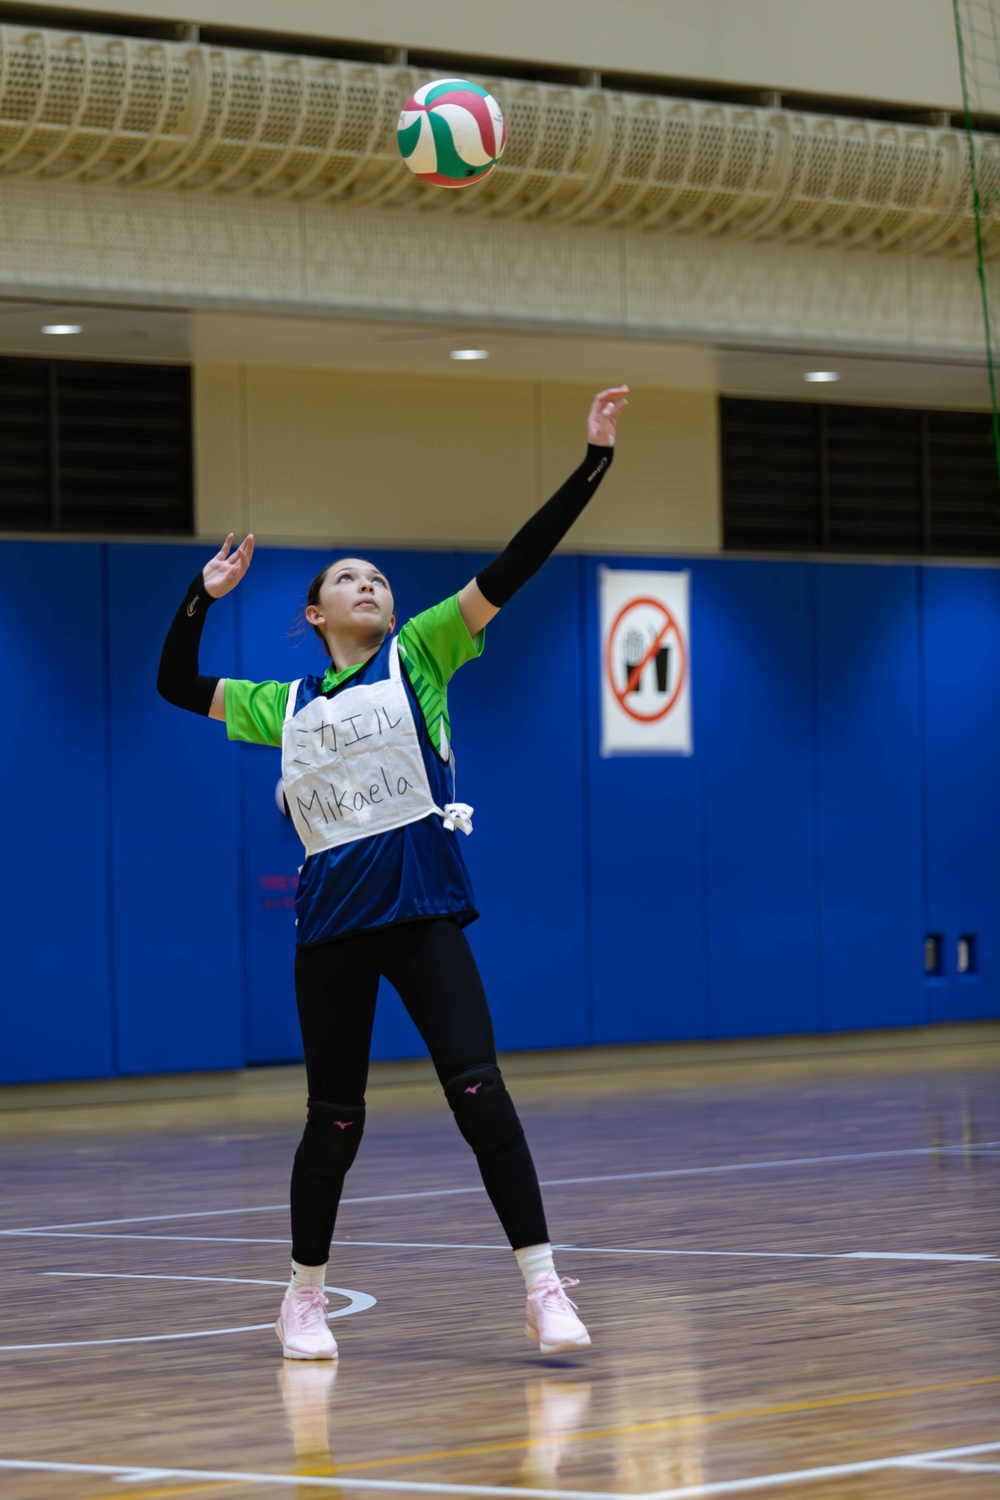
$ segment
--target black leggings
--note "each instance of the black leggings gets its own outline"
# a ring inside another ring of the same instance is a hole
[[[500,1145],[481,1149],[472,1139],[484,1185],[513,1249],[549,1241],[536,1171],[524,1135],[498,1073],[492,1024],[480,975],[463,930],[451,919],[427,919],[371,931],[296,951],[295,981],[308,1084],[311,1118],[294,1160],[291,1190],[292,1255],[299,1264],[320,1265],[327,1261],[346,1172],[334,1170],[353,1134],[360,1139],[379,976],[393,984],[422,1037],[464,1134],[463,1111],[470,1108],[463,1095],[477,1093],[482,1085],[462,1086],[481,1075],[486,1081],[482,1097],[499,1102],[505,1128]]]

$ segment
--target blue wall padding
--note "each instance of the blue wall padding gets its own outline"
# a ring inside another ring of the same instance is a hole
[[[475,805],[475,834],[464,845],[484,917],[468,930],[491,997],[499,1046],[508,1049],[890,1026],[1000,1015],[1000,693],[1000,568],[734,560],[608,559],[608,566],[691,570],[693,755],[599,757],[598,559],[555,557],[489,627],[485,656],[457,674],[451,698],[460,798]],[[273,802],[279,751],[229,743],[223,726],[170,708],[154,692],[163,631],[206,552],[200,545],[0,542],[0,670],[8,713],[2,829],[4,952],[0,1082],[235,1067],[300,1058],[292,981],[294,893],[301,848]],[[307,584],[332,553],[260,548],[240,592],[210,610],[201,658],[205,673],[289,680],[325,666],[312,632],[296,630]],[[379,550],[403,618],[455,591],[477,570],[479,557]],[[419,1056],[423,1046],[395,994],[383,985],[373,1045],[376,1058]],[[942,934],[942,975],[923,974],[925,934]],[[974,936],[975,973],[957,974],[957,940]]]
[[[924,569],[922,579],[924,600],[922,642],[924,656],[927,776],[927,931],[944,934],[944,975],[929,986],[931,1020],[949,1020],[997,1016],[1000,985],[1000,633],[1000,569],[976,568]],[[957,974],[956,941],[967,933],[977,934],[976,974]]]
[[[156,670],[165,629],[203,557],[191,546],[108,546],[108,615],[110,626],[112,920],[119,1071],[128,1074],[230,1068],[242,1066],[244,945],[239,891],[242,833],[239,764],[227,741],[224,726],[169,707],[155,692]],[[236,600],[213,605],[206,621],[202,657],[205,664],[237,662]]]
[[[598,562],[580,560],[586,649],[588,828],[588,941],[594,1013],[593,1041],[598,1043],[701,1038],[709,1035],[703,781],[701,756],[626,756],[603,759],[595,752],[600,742]],[[700,646],[692,646],[696,713]],[[646,568],[649,559],[619,560],[613,566]],[[697,586],[692,589],[693,609],[699,608]]]
[[[3,811],[0,815],[0,903],[3,955],[0,982],[0,1083],[109,1075],[116,1069],[113,1028],[114,997],[109,944],[109,834],[105,641],[104,554],[98,546],[32,544],[0,545],[0,668],[5,709],[0,755],[3,768]]]
[[[819,819],[818,907],[821,925],[822,1022],[824,1030],[919,1024],[927,1018],[923,963],[922,804],[918,571],[915,567],[848,565],[815,569],[816,600],[817,796]]]
[[[812,695],[813,664],[810,569],[773,563],[736,562],[728,567],[698,567],[692,581],[693,690],[695,746],[704,778],[709,944],[709,1035],[716,1036],[819,1030],[817,943],[815,782]]]
[[[493,1006],[498,1047],[538,1048],[586,1045],[591,1038],[584,945],[585,893],[584,719],[578,626],[579,580],[577,559],[557,556],[511,600],[495,623],[488,627],[484,657],[457,674],[451,695],[460,799],[475,805],[474,832],[463,845],[483,918],[470,927],[469,936]],[[471,556],[463,559],[465,582],[489,559]]]

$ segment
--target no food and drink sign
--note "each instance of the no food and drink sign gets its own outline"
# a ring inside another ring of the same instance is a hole
[[[689,607],[690,573],[599,569],[601,649],[601,755],[606,756],[631,753],[692,754],[693,748],[691,728]]]

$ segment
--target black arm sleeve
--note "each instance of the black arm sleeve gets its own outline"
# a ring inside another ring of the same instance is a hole
[[[484,567],[476,576],[476,582],[487,601],[498,608],[506,604],[516,591],[537,572],[585,508],[612,463],[614,447],[589,444],[585,460],[562,486],[520,530],[500,555]]]
[[[156,687],[161,696],[174,705],[208,717],[215,690],[220,678],[199,675],[199,645],[207,609],[214,601],[204,588],[203,578],[200,572],[190,586],[170,626],[162,650]]]

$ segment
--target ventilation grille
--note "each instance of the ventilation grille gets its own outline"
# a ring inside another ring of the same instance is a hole
[[[0,359],[0,528],[42,530],[50,524],[50,481],[49,366],[40,361]]]
[[[747,402],[722,398],[721,421],[725,548],[742,550],[811,551],[821,546],[820,511],[818,501],[819,433],[816,409],[806,404],[759,401]]]
[[[482,77],[505,111],[509,143],[501,164],[481,184],[454,194],[431,188],[412,177],[395,146],[395,122],[409,94],[432,75],[419,68],[39,29],[0,27],[0,181],[4,175],[141,187],[158,186],[262,197],[398,205],[451,215],[658,229],[680,233],[955,255],[972,253],[975,231],[965,135],[957,130],[505,78]],[[985,238],[992,240],[1000,214],[1000,139],[981,136],[976,160],[982,202],[990,205]]]
[[[989,413],[961,413],[722,398],[720,405],[725,549],[729,550],[888,555],[1000,556],[1000,495]]]
[[[0,360],[0,528],[8,530],[188,534],[193,530],[193,504],[190,371],[186,368],[95,363]]]
[[[1000,495],[998,491],[996,452],[993,442],[990,419],[985,415],[932,412],[927,416],[929,481],[932,500],[932,551],[950,554],[980,554],[1000,555]]]
[[[921,427],[921,412],[907,410],[827,405],[818,407],[817,418],[821,439],[820,464],[821,483],[824,437],[828,478],[827,523],[821,541],[825,548],[834,552],[913,553],[924,551]]]

